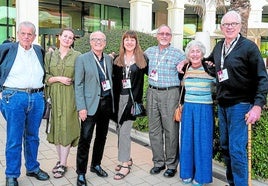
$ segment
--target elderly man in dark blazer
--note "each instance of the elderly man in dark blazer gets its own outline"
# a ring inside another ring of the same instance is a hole
[[[7,122],[6,156],[6,186],[17,186],[18,184],[17,178],[20,176],[22,144],[24,145],[24,151],[26,174],[28,176],[34,177],[39,180],[49,180],[49,175],[39,168],[40,165],[37,159],[39,143],[39,129],[44,111],[43,87],[44,71],[44,51],[40,46],[32,44],[36,36],[36,27],[30,22],[25,21],[19,24],[17,35],[19,42],[15,43],[7,43],[0,45],[0,87],[2,92],[1,107],[1,111],[3,116]]]
[[[85,176],[87,169],[89,149],[95,125],[96,125],[96,132],[93,149],[90,171],[95,173],[101,177],[106,177],[109,175],[100,167],[108,130],[109,120],[113,111],[112,71],[112,61],[111,57],[103,52],[106,45],[106,37],[101,31],[97,31],[90,34],[90,41],[91,51],[81,55],[77,58],[75,66],[75,92],[77,109],[81,120],[81,127],[80,138],[77,151],[77,169],[76,171],[78,175],[77,182],[77,186],[86,186],[87,184]]]

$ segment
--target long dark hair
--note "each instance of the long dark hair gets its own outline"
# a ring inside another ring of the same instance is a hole
[[[147,65],[146,61],[144,57],[144,55],[139,43],[137,33],[134,31],[131,30],[127,31],[123,34],[120,46],[119,55],[115,60],[115,64],[119,66],[124,66],[124,53],[125,55],[124,40],[126,38],[134,38],[136,41],[136,46],[134,50],[135,61],[136,65],[140,68],[145,68]]]

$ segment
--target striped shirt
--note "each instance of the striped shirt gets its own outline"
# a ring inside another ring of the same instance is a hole
[[[156,87],[166,87],[179,86],[180,82],[178,76],[178,72],[176,67],[181,61],[185,59],[185,55],[182,51],[171,46],[168,47],[160,51],[158,46],[154,46],[149,48],[145,51],[145,53],[149,59],[149,67],[148,76],[155,69],[158,75],[158,79],[159,80],[155,81],[150,78],[148,78],[149,84]]]
[[[214,78],[210,76],[205,72],[203,67],[197,68],[199,69],[193,69],[191,66],[187,71],[184,78],[184,83],[186,92],[185,93],[185,102],[197,103],[208,104],[212,104],[213,102],[211,92],[211,85],[213,80],[214,82]]]

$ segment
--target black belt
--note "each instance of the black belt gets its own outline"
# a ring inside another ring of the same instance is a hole
[[[15,88],[7,87],[3,87],[3,90],[10,90],[23,92],[28,93],[32,94],[30,93],[35,93],[40,92],[44,90],[44,87],[38,88]]]
[[[169,90],[177,88],[179,88],[179,86],[163,87],[157,87],[150,85],[149,84],[149,88],[155,89],[158,90]]]

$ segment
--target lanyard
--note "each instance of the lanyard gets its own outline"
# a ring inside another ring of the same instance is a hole
[[[125,71],[126,75],[125,73],[126,76],[124,77],[129,78],[130,76],[130,67],[133,63],[134,65],[134,54],[131,59],[130,63],[128,66],[126,60],[124,60],[125,66]],[[126,58],[125,55],[124,57]]]
[[[105,58],[103,58],[103,62],[104,70],[103,68],[99,61],[96,57],[97,56],[93,55],[95,60],[101,71],[103,73],[105,77],[105,79],[107,79],[106,70],[106,65]]]
[[[225,54],[225,45],[224,42],[222,46],[221,59],[221,69],[223,69],[224,61],[224,60],[228,54],[232,51],[238,41],[240,37],[240,36],[239,34],[237,38],[236,36],[236,39],[232,42],[230,47]]]
[[[157,53],[156,51],[156,54],[157,64],[155,69],[157,70],[160,62],[163,60],[168,52],[167,48],[165,52],[159,61],[158,58],[160,52],[159,49]]]

